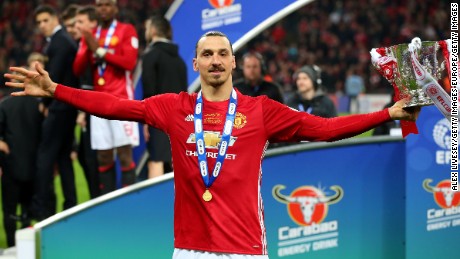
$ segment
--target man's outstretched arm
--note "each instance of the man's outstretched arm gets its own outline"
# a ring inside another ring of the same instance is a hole
[[[381,111],[365,114],[358,114],[329,118],[323,118],[303,112],[295,111],[285,106],[278,104],[272,100],[265,98],[264,103],[267,107],[264,111],[264,115],[265,125],[269,139],[276,142],[291,141],[334,141],[354,136],[371,129],[389,120],[403,120],[416,121],[421,107],[417,107],[409,109],[404,107],[406,99],[400,100],[391,107]]]
[[[145,124],[144,113],[145,109],[143,101],[131,100],[117,97],[110,94],[101,92],[84,90],[75,89],[62,85],[58,84],[54,95],[55,99],[68,103],[80,110],[82,110],[96,116],[108,119],[137,121]]]
[[[144,123],[145,121],[144,117],[145,103],[141,101],[122,99],[106,93],[92,91],[88,91],[75,89],[54,83],[50,78],[47,72],[37,62],[35,65],[37,72],[28,70],[21,67],[11,67],[10,70],[16,74],[5,74],[5,77],[15,82],[6,82],[6,86],[23,89],[24,90],[12,93],[13,96],[23,96],[52,97],[70,104],[79,109],[103,118],[112,119],[138,121]]]

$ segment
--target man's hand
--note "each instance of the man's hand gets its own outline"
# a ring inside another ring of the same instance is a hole
[[[43,69],[39,62],[36,62],[34,66],[37,71],[33,71],[20,67],[10,67],[10,71],[12,71],[12,74],[8,73],[3,76],[13,81],[14,82],[6,82],[6,86],[14,88],[22,88],[23,91],[14,92],[10,95],[17,96],[25,96],[48,97],[53,97],[57,84],[52,81],[49,76],[48,72]]]
[[[86,130],[87,123],[86,118],[86,113],[84,112],[79,112],[76,119],[76,122],[85,132]]]
[[[92,30],[88,29],[81,29],[81,32],[83,36],[84,40],[85,40],[89,50],[94,53],[99,46],[99,45],[97,41],[93,35]]]
[[[399,120],[414,121],[417,119],[421,109],[421,107],[410,107],[404,108],[405,105],[408,101],[408,99],[402,99],[397,102],[391,107],[389,109],[390,117],[394,120]]]
[[[39,112],[42,113],[44,117],[47,117],[48,115],[49,110],[48,109],[43,102],[40,102],[38,108]]]
[[[78,159],[78,152],[76,151],[71,151],[70,155],[70,159],[73,161],[77,161]]]
[[[1,140],[0,141],[0,152],[4,152],[6,154],[10,154],[10,150],[8,144],[5,142]]]
[[[150,137],[149,129],[149,125],[145,124],[143,127],[144,138],[146,142],[148,142]]]

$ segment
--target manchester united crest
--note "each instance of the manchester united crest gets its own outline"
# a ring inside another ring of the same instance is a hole
[[[244,127],[246,125],[247,121],[246,116],[239,112],[237,112],[234,121],[234,126],[236,129],[240,129]]]

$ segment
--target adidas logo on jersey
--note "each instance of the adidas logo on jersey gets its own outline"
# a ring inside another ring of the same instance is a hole
[[[189,121],[190,122],[194,120],[194,115],[192,114],[190,114],[185,117],[185,121]]]

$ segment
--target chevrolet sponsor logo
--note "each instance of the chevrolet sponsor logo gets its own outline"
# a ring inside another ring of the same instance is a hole
[[[212,131],[204,131],[204,135],[205,145],[206,148],[216,149],[220,148],[218,146],[221,140],[222,135],[218,132]],[[196,142],[195,133],[191,133],[188,138],[186,143],[191,144],[195,144]],[[237,137],[230,136],[229,146],[233,146],[237,139]]]
[[[218,155],[218,153],[214,152],[206,152],[206,157],[209,158],[217,159]],[[186,156],[192,156],[197,157],[199,152],[191,150],[186,150]],[[226,154],[225,157],[226,160],[235,160],[236,158],[236,154]],[[202,173],[203,174],[204,172],[202,168],[200,163],[200,170]],[[215,173],[214,171],[213,173]]]

